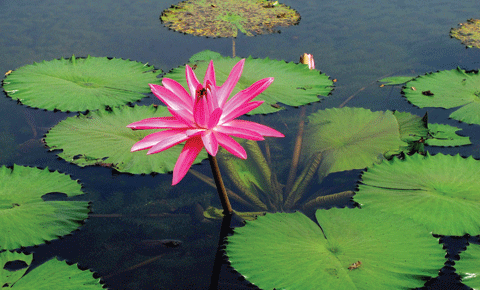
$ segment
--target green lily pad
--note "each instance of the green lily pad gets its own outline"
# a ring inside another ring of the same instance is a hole
[[[277,213],[260,216],[254,221],[248,221],[244,227],[236,228],[233,235],[228,237],[226,252],[232,266],[248,280],[262,289],[403,289],[420,287],[424,284],[423,277],[436,275],[445,262],[445,253],[438,241],[423,227],[409,219],[370,209],[366,207],[362,209],[343,209],[317,210],[316,216],[321,228],[301,213]]]
[[[452,28],[450,31],[450,36],[453,38],[459,39],[462,43],[468,47],[475,47],[480,48],[480,19],[468,19],[466,23],[460,23],[458,28]]]
[[[152,155],[146,155],[146,151],[131,152],[131,147],[147,135],[161,130],[133,130],[125,126],[129,124],[146,118],[167,116],[171,115],[166,107],[160,106],[153,106],[141,106],[113,108],[109,111],[103,110],[94,111],[87,114],[68,118],[55,126],[47,133],[45,141],[51,150],[64,150],[58,156],[67,161],[81,166],[96,165],[113,168],[120,172],[126,172],[134,174],[166,173],[171,172],[183,147],[182,143],[165,151]],[[207,158],[207,152],[203,150],[197,158],[196,163]]]
[[[461,276],[462,282],[463,283],[468,286],[475,289],[480,289],[480,245],[476,244],[470,244],[464,252],[460,253],[460,260],[455,262],[455,266],[457,274]]]
[[[428,124],[429,131],[430,137],[424,142],[430,146],[458,146],[467,145],[471,144],[470,140],[468,136],[460,136],[454,132],[461,130],[461,129],[453,126],[442,124],[434,124]]]
[[[22,289],[39,289],[51,290],[60,289],[104,289],[100,283],[100,279],[94,278],[91,271],[80,270],[76,265],[70,265],[55,258],[48,261],[43,264],[38,266],[24,275],[32,261],[32,255],[27,255],[26,254],[7,251],[0,253],[0,283],[5,289],[10,288],[21,290]],[[7,263],[12,261],[23,262],[26,267],[18,270],[11,271],[4,268]]]
[[[403,91],[406,98],[413,104],[421,108],[426,107],[439,107],[448,109],[456,107],[461,107],[450,114],[450,118],[471,124],[480,124],[480,75],[476,72],[467,72],[459,68],[451,70],[446,70],[421,76],[407,83]]]
[[[261,94],[255,98],[255,101],[264,101],[266,102],[248,114],[263,114],[276,112],[282,109],[277,103],[282,103],[289,106],[299,106],[314,102],[320,101],[318,95],[327,96],[332,90],[333,82],[329,79],[327,75],[321,73],[317,70],[311,70],[305,65],[296,63],[266,59],[255,59],[250,56],[246,59],[243,72],[238,82],[231,95],[232,96],[241,90],[245,89],[257,81],[264,78],[271,77],[275,78],[274,82]],[[237,58],[223,57],[221,58],[215,58],[214,63],[217,85],[222,85],[226,80],[232,68],[241,58]],[[176,80],[186,88],[188,88],[185,77],[185,66],[180,66],[164,76]],[[202,82],[210,60],[206,61],[199,61],[191,64],[196,66],[194,71],[200,82]]]
[[[157,73],[152,66],[132,61],[113,58],[99,57],[76,58],[73,56],[69,59],[62,58],[24,66],[17,69],[7,76],[3,82],[3,88],[8,96],[27,106],[49,110],[74,111],[96,110],[108,106],[118,106],[137,101],[145,97],[144,93],[150,93],[149,83],[160,84],[160,79],[156,78]]]
[[[435,234],[460,236],[465,234],[476,235],[480,234],[480,162],[471,157],[463,158],[459,155],[453,156],[440,154],[423,156],[419,154],[405,157],[404,161],[396,158],[368,168],[362,175],[362,184],[358,188],[358,192],[354,198],[359,204],[371,206],[379,210],[411,218],[424,225]]]
[[[296,25],[300,20],[300,14],[286,5],[264,0],[242,0],[238,1],[228,0],[223,1],[219,0],[200,1],[188,0],[180,3],[162,12],[160,18],[163,23],[171,29],[188,34],[211,37],[236,37],[239,30],[249,36],[256,34],[267,34],[277,32],[276,27]]]
[[[317,111],[308,117],[309,122],[305,129],[304,140],[302,150],[305,163],[314,154],[322,151],[322,160],[318,170],[320,180],[330,173],[363,168],[382,161],[388,153],[395,152],[409,145],[400,139],[399,126],[397,120],[391,111],[381,112],[375,112],[362,108],[355,108],[345,107],[340,109],[336,108]]]
[[[393,77],[390,77],[384,78],[378,81],[386,84],[383,85],[389,86],[394,85],[398,85],[403,84],[413,79],[415,77],[409,76],[397,76]]]
[[[70,197],[84,194],[81,190],[81,185],[74,181],[67,175],[56,172],[50,172],[47,167],[45,170],[14,165],[13,169],[4,166],[0,168],[0,233],[0,249],[14,249],[41,244],[68,234],[77,229],[82,221],[86,219],[89,213],[88,202],[76,201],[43,200],[42,196],[48,193],[56,192],[63,193]]]

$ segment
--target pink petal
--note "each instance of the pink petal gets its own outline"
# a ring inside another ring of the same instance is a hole
[[[218,103],[220,107],[223,107],[225,103],[230,95],[233,89],[237,83],[243,71],[244,64],[246,59],[242,59],[233,67],[227,79],[223,85],[218,89]]]
[[[168,108],[169,112],[179,121],[184,123],[185,125],[189,127],[193,127],[195,125],[194,122],[193,118],[192,113],[187,111],[188,110],[174,110],[169,107]]]
[[[188,171],[203,147],[202,141],[200,137],[196,137],[188,140],[179,156],[174,168],[173,172],[173,176],[172,185],[176,185],[181,181]]]
[[[237,142],[234,139],[227,135],[219,132],[218,131],[215,135],[219,144],[223,147],[229,152],[237,157],[242,159],[246,159],[247,158],[247,154],[243,147]]]
[[[194,107],[194,111],[193,114],[195,122],[199,127],[203,128],[207,128],[207,125],[209,118],[208,106],[206,97],[198,97],[196,100]]]
[[[190,138],[186,135],[184,129],[176,134],[167,137],[162,139],[162,140],[150,148],[150,149],[147,153],[147,155],[155,154],[170,148]]]
[[[207,81],[210,81],[213,86],[216,86],[216,82],[215,73],[214,69],[213,60],[211,60],[207,69],[204,79],[203,83],[204,87],[207,87]]]
[[[185,131],[183,130],[167,130],[165,131],[157,132],[150,134],[146,136],[140,141],[139,141],[132,146],[131,151],[132,152],[133,152],[150,148],[166,138],[168,138],[172,136],[177,135]]]
[[[218,126],[215,129],[215,131],[218,132],[228,135],[245,139],[260,141],[264,139],[261,134],[258,133],[254,131],[249,128],[243,128],[240,126],[231,126],[228,124],[234,121],[230,121],[229,123]]]
[[[275,80],[271,77],[260,80],[256,82],[246,89],[241,91],[236,94],[228,101],[224,107],[224,111],[229,111],[241,106],[246,103],[250,101],[256,97],[266,89],[268,88],[270,84]]]
[[[163,78],[162,81],[163,86],[172,92],[185,102],[186,104],[190,105],[193,110],[193,101],[191,97],[182,85],[176,81],[172,79],[167,78]]]
[[[182,128],[189,127],[184,122],[180,121],[175,117],[155,117],[153,118],[149,118],[139,121],[127,125],[128,128],[137,129],[154,129],[175,128]]]
[[[165,104],[166,106],[176,110],[182,109],[191,111],[192,109],[191,105],[190,105],[173,93],[173,92],[162,86],[153,84],[149,84],[150,87],[153,94]]]
[[[218,143],[215,134],[211,131],[205,131],[205,132],[201,137],[206,150],[210,155],[215,156],[217,156],[216,155],[218,151]]]
[[[208,119],[208,124],[207,128],[210,129],[214,128],[218,123],[222,115],[223,111],[221,108],[218,108],[214,110],[210,116],[209,121]]]
[[[249,130],[254,131],[259,134],[263,136],[272,137],[285,137],[282,133],[274,129],[264,125],[257,123],[249,121],[241,120],[232,120],[232,121],[222,124],[222,128],[229,128],[230,126],[238,129],[239,128],[245,128]],[[224,133],[226,132],[221,131]]]
[[[228,122],[246,113],[247,113],[260,106],[264,101],[255,101],[248,103],[241,107],[229,112],[224,112],[222,117],[219,123],[222,124],[226,122]]]
[[[190,66],[186,65],[186,76],[188,87],[189,87],[190,93],[192,99],[192,103],[194,103],[196,96],[196,90],[198,86],[200,83],[197,78],[195,74]]]

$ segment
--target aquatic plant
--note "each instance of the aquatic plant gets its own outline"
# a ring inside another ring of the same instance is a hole
[[[172,116],[145,119],[126,126],[133,129],[168,129],[166,130],[148,135],[132,147],[131,152],[148,149],[148,154],[158,153],[182,142],[186,142],[174,168],[172,185],[177,184],[183,178],[190,168],[193,162],[203,148],[207,151],[223,206],[226,214],[232,212],[221,178],[215,156],[216,156],[220,145],[232,154],[241,159],[246,159],[247,155],[244,148],[230,136],[252,140],[264,140],[263,136],[278,137],[285,137],[280,132],[260,124],[243,120],[234,120],[238,117],[260,106],[263,101],[251,101],[261,93],[273,82],[273,78],[267,78],[259,80],[246,89],[239,92],[229,99],[230,94],[240,78],[245,60],[243,59],[234,66],[223,86],[217,86],[213,61],[211,61],[207,70],[202,85],[198,80],[190,66],[186,65],[186,77],[190,94],[177,82],[165,77],[162,82],[164,86],[150,85],[153,93],[167,106]]]

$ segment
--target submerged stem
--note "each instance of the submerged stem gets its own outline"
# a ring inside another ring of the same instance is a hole
[[[229,215],[233,213],[233,210],[230,204],[226,190],[222,179],[217,161],[215,157],[208,154],[209,159],[213,175],[221,203],[224,211],[224,215]]]

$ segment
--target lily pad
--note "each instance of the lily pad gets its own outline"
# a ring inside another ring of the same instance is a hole
[[[468,136],[460,136],[454,132],[461,130],[460,128],[448,125],[442,124],[438,124],[428,124],[429,131],[430,137],[424,142],[430,146],[450,146],[448,147],[467,145],[471,144],[470,140]]]
[[[465,234],[476,235],[480,234],[480,162],[471,157],[463,158],[459,155],[452,156],[439,154],[433,156],[428,154],[424,156],[417,154],[410,156],[406,155],[404,161],[396,158],[368,168],[362,175],[362,181],[354,198],[358,203],[372,207],[382,211],[411,218],[418,222],[424,224],[433,234],[461,236]]]
[[[160,84],[160,79],[156,78],[158,72],[151,66],[137,62],[115,58],[97,57],[77,58],[73,56],[69,59],[62,58],[24,66],[17,69],[7,76],[3,82],[3,87],[7,95],[18,102],[31,107],[49,110],[74,111],[96,110],[108,106],[118,106],[137,101],[145,97],[145,93],[151,92],[148,83]]]
[[[64,289],[104,289],[100,283],[100,279],[94,278],[91,271],[80,270],[76,265],[70,265],[55,258],[48,261],[43,264],[36,267],[33,270],[28,268],[31,264],[32,260],[32,255],[27,255],[20,253],[6,251],[0,254],[0,283],[5,289],[9,288],[18,289],[43,289],[47,290]],[[15,262],[26,267],[16,270],[9,270],[4,267],[10,262]],[[24,275],[27,270],[32,270],[25,275]]]
[[[406,98],[413,104],[421,108],[426,107],[439,107],[447,109],[457,107],[461,107],[450,114],[450,118],[471,124],[480,124],[480,76],[478,71],[467,72],[459,68],[451,70],[446,70],[417,77],[413,80],[407,83],[403,91]]]
[[[424,283],[422,278],[436,275],[445,262],[445,253],[438,241],[423,227],[406,218],[395,216],[387,213],[365,209],[343,209],[317,210],[316,217],[321,227],[301,213],[277,213],[260,216],[254,221],[248,221],[244,227],[235,229],[233,236],[228,237],[226,252],[232,266],[248,280],[262,289],[403,289],[421,287]]]
[[[468,286],[475,289],[480,289],[480,245],[476,244],[470,244],[465,251],[460,254],[460,260],[455,262],[455,267],[459,276],[460,274],[463,283]]]
[[[211,37],[236,37],[239,30],[249,36],[256,34],[267,34],[277,32],[276,27],[296,25],[300,20],[300,14],[284,4],[263,0],[242,0],[238,1],[230,0],[218,0],[200,1],[188,0],[180,3],[162,12],[160,18],[163,23],[171,29],[188,34]]]
[[[399,151],[403,147],[409,145],[400,139],[399,126],[397,120],[391,111],[381,112],[373,112],[367,109],[345,107],[340,109],[336,108],[317,111],[308,117],[309,122],[306,126],[302,150],[305,162],[314,154],[322,152],[322,160],[318,170],[320,180],[330,173],[356,169],[361,169],[384,160],[386,154]]]
[[[460,23],[458,28],[452,28],[450,31],[450,36],[453,38],[459,39],[462,43],[468,47],[475,47],[480,48],[480,19],[468,19],[466,23]]]
[[[51,192],[63,193],[70,197],[83,194],[80,184],[76,181],[71,180],[69,176],[56,172],[50,172],[48,168],[44,169],[33,168],[14,165],[13,168],[0,167],[0,233],[0,249],[14,249],[41,244],[67,234],[79,228],[81,222],[87,218],[89,213],[88,202],[76,201],[44,200],[43,196]]]
[[[255,59],[250,56],[246,59],[243,72],[238,82],[231,95],[232,96],[241,90],[245,89],[257,81],[264,78],[271,77],[275,78],[274,82],[261,94],[254,101],[264,101],[266,102],[248,114],[263,114],[275,112],[284,109],[276,103],[282,103],[289,106],[299,106],[314,102],[321,101],[317,95],[326,96],[333,90],[333,83],[327,75],[321,73],[317,70],[311,70],[305,65],[282,61],[272,60],[268,58],[262,59]],[[214,59],[215,72],[217,85],[222,85],[226,80],[232,68],[241,58],[220,57]],[[188,88],[185,77],[185,66],[180,66],[164,76],[176,80],[186,88]],[[195,67],[194,71],[201,82],[208,66],[210,58],[208,61],[200,61],[189,64]]]
[[[150,156],[144,151],[131,152],[131,147],[147,135],[160,130],[133,130],[125,126],[146,118],[167,116],[171,115],[166,107],[161,106],[157,107],[153,106],[141,106],[113,108],[109,110],[100,110],[68,118],[55,126],[47,133],[45,141],[51,150],[64,150],[58,156],[67,161],[81,166],[96,165],[113,168],[120,172],[126,172],[134,174],[166,173],[172,171],[183,146],[182,144],[177,145],[166,151]],[[207,158],[207,152],[203,149],[195,163]]]
[[[415,77],[409,76],[397,76],[393,77],[390,77],[384,78],[378,81],[386,84],[383,84],[387,86],[394,85],[398,85],[403,84],[413,79]]]

